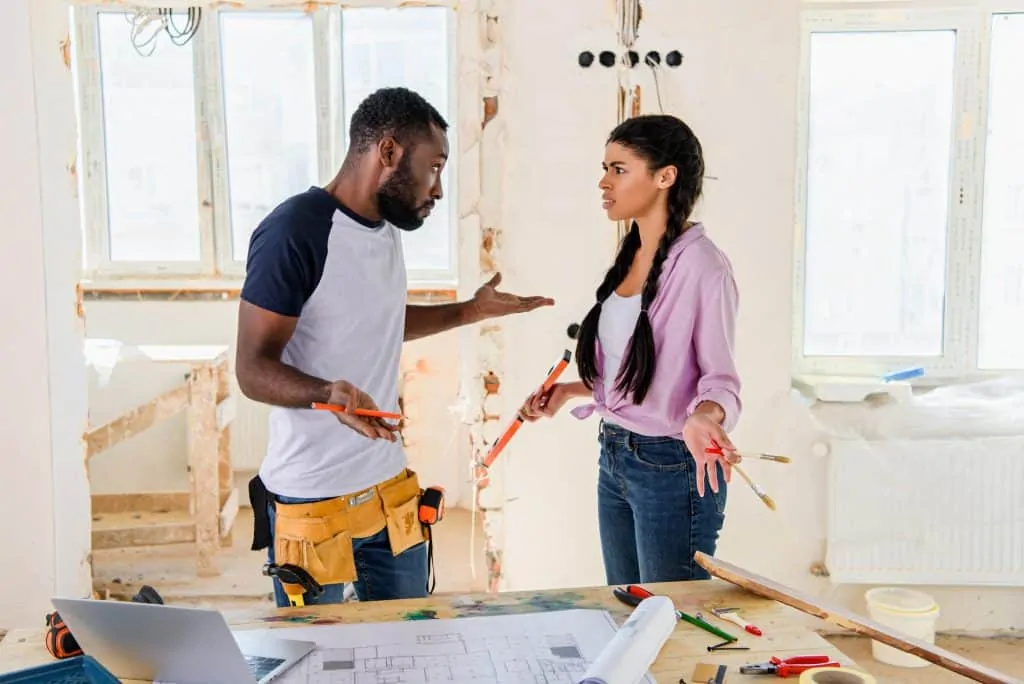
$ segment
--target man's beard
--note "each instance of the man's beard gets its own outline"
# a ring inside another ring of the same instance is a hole
[[[420,216],[420,211],[430,204],[429,201],[416,207],[413,191],[415,183],[409,168],[409,160],[407,156],[400,163],[398,168],[378,191],[376,197],[380,214],[386,220],[402,230],[411,231],[418,229],[423,225],[425,219]]]

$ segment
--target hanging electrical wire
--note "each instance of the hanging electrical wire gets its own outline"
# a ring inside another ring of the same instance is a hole
[[[151,56],[156,48],[156,42],[161,32],[166,33],[173,45],[184,46],[196,35],[201,21],[202,9],[197,7],[189,7],[187,11],[187,17],[184,28],[179,28],[174,18],[174,10],[170,8],[144,8],[124,14],[131,28],[130,42],[138,54],[145,57]]]

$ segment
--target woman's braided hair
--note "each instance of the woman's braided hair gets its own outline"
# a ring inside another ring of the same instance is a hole
[[[662,268],[673,242],[686,230],[687,222],[702,192],[704,165],[701,145],[694,133],[683,121],[671,115],[648,115],[631,118],[617,126],[609,136],[607,143],[617,143],[629,149],[645,160],[651,173],[668,166],[677,168],[676,180],[668,192],[668,216],[667,225],[642,291],[641,311],[616,382],[616,389],[631,395],[635,404],[642,403],[651,385],[655,370],[655,343],[648,311],[657,295]],[[640,245],[639,228],[635,220],[621,244],[615,260],[596,292],[596,302],[581,324],[577,343],[577,365],[580,378],[591,391],[597,377],[596,346],[599,320],[603,303],[625,279]]]

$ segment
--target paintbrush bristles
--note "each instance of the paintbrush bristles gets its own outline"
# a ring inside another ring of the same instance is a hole
[[[776,509],[776,505],[774,501],[760,486],[756,484],[738,464],[733,464],[733,469],[735,469],[770,510],[775,511]]]
[[[781,463],[791,463],[791,458],[790,457],[778,455],[761,453],[753,453],[737,452],[733,455],[741,459],[753,459],[766,460]]]

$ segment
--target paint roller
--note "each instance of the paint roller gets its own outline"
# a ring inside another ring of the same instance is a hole
[[[482,480],[486,478],[486,472],[526,420],[523,415],[524,403],[517,412],[516,417],[512,420],[486,457],[477,467],[477,479]],[[568,366],[572,356],[572,351],[566,348],[558,362],[549,369],[548,374],[541,386],[540,392],[544,393],[551,389]],[[568,337],[573,340],[577,339],[580,327],[578,323],[573,323],[568,326],[566,333]]]

